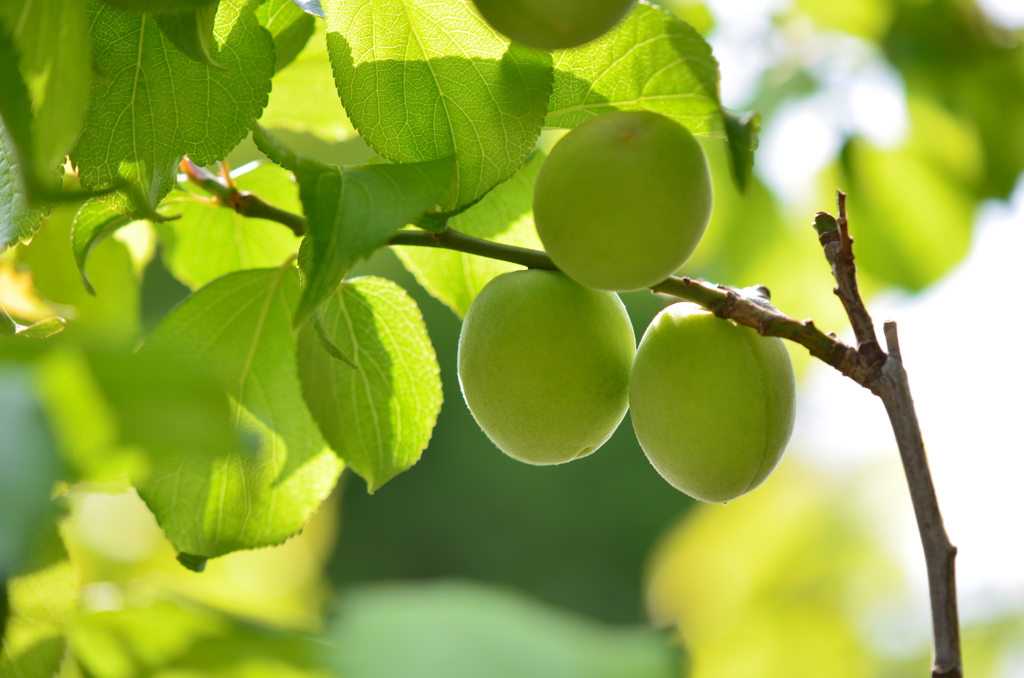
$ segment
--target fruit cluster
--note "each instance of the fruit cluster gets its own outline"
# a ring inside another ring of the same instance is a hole
[[[625,307],[616,293],[653,286],[678,270],[698,245],[711,215],[712,192],[707,163],[700,145],[684,127],[650,111],[602,114],[578,126],[557,144],[537,175],[533,213],[539,237],[560,272],[530,270],[507,273],[492,280],[479,294],[467,313],[459,342],[458,371],[464,397],[479,426],[500,449],[519,461],[541,465],[562,463],[591,454],[611,436],[629,408],[638,441],[652,464],[669,483],[693,497],[708,502],[727,502],[759,486],[777,465],[792,433],[795,405],[795,380],[788,354],[781,341],[722,320],[692,304],[678,303],[663,310],[647,329],[638,347]]]

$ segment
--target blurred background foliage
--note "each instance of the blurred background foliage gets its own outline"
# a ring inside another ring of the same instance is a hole
[[[0,609],[8,618],[0,675],[129,678],[146,675],[339,676],[894,676],[926,674],[929,656],[927,601],[914,596],[914,576],[877,531],[884,493],[906,492],[898,484],[878,486],[878,469],[865,464],[836,474],[809,461],[799,437],[777,473],[758,491],[727,506],[699,506],[664,483],[643,457],[627,420],[599,453],[564,467],[533,468],[500,455],[474,423],[459,392],[455,361],[460,319],[418,285],[393,253],[384,250],[353,273],[387,276],[409,290],[422,310],[440,365],[446,403],[422,461],[372,496],[350,471],[301,535],[278,547],[213,559],[202,575],[184,569],[146,507],[123,478],[147,463],[131,433],[117,429],[111,408],[131,406],[90,375],[89,359],[75,345],[124,356],[194,285],[187,241],[175,240],[174,225],[133,224],[97,246],[88,266],[96,297],[85,293],[68,244],[75,204],[57,207],[31,243],[0,254],[0,304],[25,325],[58,313],[71,324],[51,345],[16,337],[0,343],[0,575],[10,579]],[[741,197],[729,180],[722,143],[706,141],[717,199],[709,233],[683,272],[736,286],[767,284],[781,310],[838,332],[846,325],[810,223],[815,211],[833,209],[835,187],[847,190],[863,288],[868,296],[925,293],[965,259],[984,205],[1010,200],[1024,165],[1024,12],[1014,0],[766,0],[669,1],[665,6],[709,37],[722,66],[723,99],[734,110],[757,110],[765,117],[753,186]],[[318,20],[312,42],[277,76],[263,123],[292,146],[325,162],[363,163],[373,155],[353,133],[337,100]],[[965,666],[970,676],[1024,676],[1024,596],[964,619]],[[644,292],[624,295],[638,337],[666,301]],[[245,140],[227,160],[235,168],[263,157]],[[20,499],[62,477],[48,506]],[[1024,515],[1001,516],[1016,540]],[[801,375],[811,362],[801,349],[792,352]],[[178,395],[186,400],[202,386],[189,381]]]

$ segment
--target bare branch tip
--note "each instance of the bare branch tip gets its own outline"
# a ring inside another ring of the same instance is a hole
[[[898,358],[900,357],[900,351],[899,340],[896,321],[888,320],[883,323],[883,331],[886,341],[888,353]]]

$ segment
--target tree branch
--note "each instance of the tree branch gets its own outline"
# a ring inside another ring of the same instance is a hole
[[[811,320],[799,321],[785,315],[770,305],[744,295],[737,289],[682,277],[671,277],[651,288],[655,292],[665,294],[696,303],[718,316],[753,328],[763,335],[781,337],[803,345],[811,354],[827,363],[865,387],[876,378],[880,367],[868,364],[855,349],[817,329]],[[498,243],[473,237],[451,229],[436,234],[415,230],[400,230],[388,241],[388,245],[419,246],[448,249],[518,264],[531,268],[558,270],[545,252]]]
[[[860,295],[846,209],[846,195],[839,190],[837,196],[839,219],[825,212],[817,213],[814,224],[837,285],[834,291],[842,303],[853,328],[857,343],[856,349],[817,329],[811,320],[797,321],[774,308],[764,297],[725,286],[684,277],[671,277],[651,287],[652,291],[696,303],[717,316],[757,330],[761,335],[778,337],[803,345],[810,353],[878,396],[885,406],[901,456],[921,536],[928,574],[935,648],[932,678],[963,678],[955,586],[955,547],[950,543],[943,524],[906,375],[900,353],[895,322],[884,324],[888,353],[879,346],[872,319]],[[388,240],[388,246],[418,246],[446,249],[519,264],[529,268],[559,270],[545,252],[479,239],[448,228],[438,234],[420,230],[400,230]],[[230,186],[186,159],[181,166],[190,179],[218,198],[221,203],[243,215],[279,221],[298,235],[305,234],[305,218],[273,207],[253,195]]]
[[[219,205],[233,210],[243,216],[264,219],[277,222],[289,227],[296,236],[303,236],[306,231],[306,219],[302,216],[272,206],[250,192],[239,190],[230,175],[230,169],[224,161],[220,161],[221,178],[216,176],[204,168],[196,165],[187,157],[180,162],[180,168],[190,181],[215,197]]]
[[[933,678],[961,678],[963,674],[960,644],[955,578],[955,557],[957,550],[951,543],[945,530],[929,468],[922,436],[900,351],[896,322],[888,321],[883,325],[888,354],[878,345],[872,320],[859,293],[846,209],[846,194],[837,190],[839,219],[822,212],[817,215],[815,225],[837,284],[835,291],[844,305],[857,339],[861,359],[871,366],[880,365],[880,371],[865,386],[881,399],[886,409],[902,460],[923,546],[928,576],[934,641]]]

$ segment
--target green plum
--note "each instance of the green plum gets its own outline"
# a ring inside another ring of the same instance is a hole
[[[673,486],[700,501],[725,503],[758,487],[778,464],[792,433],[795,411],[795,378],[788,354],[781,339],[759,336],[754,330],[722,320],[692,303],[677,303],[663,310],[650,324],[639,345],[631,378],[630,403],[632,420],[639,443],[656,470]]]
[[[474,300],[465,317],[458,347],[458,374],[464,398],[479,426],[502,451],[521,462],[538,465],[558,464],[591,454],[611,436],[628,408],[629,376],[635,352],[635,337],[626,309],[617,294],[589,289],[554,271],[531,270],[506,273],[491,280]]]
[[[652,286],[675,272],[695,250],[705,230],[712,208],[712,186],[704,151],[687,129],[665,117],[648,111],[619,111],[598,116],[579,125],[556,145],[539,172],[534,193],[534,217],[538,234],[555,264],[577,282],[597,289],[628,291]]]
[[[635,4],[635,0],[474,0],[479,12],[494,29],[514,41],[536,49],[549,50],[576,47],[599,37],[615,26]]]

